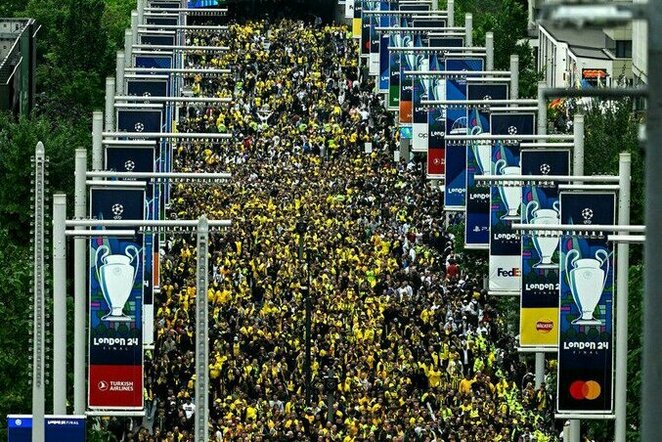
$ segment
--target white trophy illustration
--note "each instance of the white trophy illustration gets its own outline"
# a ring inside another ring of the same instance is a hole
[[[502,200],[505,204],[507,208],[507,213],[500,218],[503,220],[517,221],[521,219],[518,212],[520,206],[521,194],[521,188],[516,186],[510,186],[500,185],[498,189]],[[495,164],[495,171],[500,175],[521,175],[521,168],[518,166],[508,166],[506,161],[504,159],[500,159]]]
[[[529,201],[525,208],[525,219],[528,224],[543,225],[556,225],[560,223],[560,210],[558,201],[554,202],[552,209],[541,209],[540,204],[536,201]],[[558,247],[560,236],[541,236],[536,233],[532,233],[532,240],[537,253],[541,257],[541,261],[533,266],[534,268],[547,269],[553,269],[558,267],[557,263],[552,262],[552,258],[554,253]]]
[[[134,245],[128,245],[125,249],[125,254],[110,254],[110,248],[106,245],[102,245],[96,250],[95,263],[98,280],[105,300],[110,308],[110,312],[101,319],[105,321],[132,321],[131,317],[124,315],[123,310],[124,306],[128,300],[134,285],[137,273],[139,251]],[[135,260],[135,266],[131,265]],[[101,260],[102,264],[98,265]]]
[[[416,65],[416,54],[412,51],[406,51],[405,54],[405,58],[409,66],[405,66],[406,70],[415,69]],[[407,35],[402,38],[402,47],[413,48],[414,44],[413,38],[409,35]]]
[[[475,175],[485,175],[489,174],[491,161],[491,146],[492,145],[478,142],[472,142],[472,150],[479,169]],[[475,126],[471,130],[471,135],[478,135],[483,133],[481,127]]]
[[[607,280],[607,276],[609,272],[609,262],[607,250],[601,249],[595,252],[595,258],[581,258],[581,253],[575,249],[571,249],[566,256],[566,276],[568,280],[573,299],[579,310],[581,316],[571,322],[576,325],[603,325],[602,321],[594,318],[593,313],[602,295]],[[606,265],[606,270],[601,268]]]

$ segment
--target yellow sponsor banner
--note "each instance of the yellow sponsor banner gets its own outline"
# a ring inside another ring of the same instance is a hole
[[[520,311],[520,346],[558,346],[558,324],[559,308],[522,308]]]
[[[362,32],[362,22],[361,18],[354,18],[352,22],[352,28],[353,38],[361,38]]]

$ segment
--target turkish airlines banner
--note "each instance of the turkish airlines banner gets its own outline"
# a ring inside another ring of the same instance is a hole
[[[521,263],[522,273],[522,285],[520,301],[520,347],[543,347],[556,348],[558,341],[559,260],[559,236],[524,231],[521,235],[522,241]],[[522,199],[521,222],[525,224],[539,225],[560,224],[560,213],[558,183],[550,182],[543,186],[538,183],[526,183],[522,188]],[[570,174],[570,151],[566,149],[522,149],[521,154],[522,175],[547,175],[566,176]]]
[[[512,230],[512,223],[521,221],[520,210],[522,195],[521,187],[501,182],[491,188],[490,199],[490,221],[489,268],[489,290],[491,294],[519,294],[521,287],[521,241],[519,232]],[[492,148],[491,169],[494,175],[521,175],[520,156],[520,141],[514,138],[510,140],[495,141]],[[535,114],[527,112],[516,112],[512,111],[507,113],[492,113],[490,125],[493,135],[522,135],[533,134],[535,129]]]
[[[557,409],[559,413],[586,414],[611,414],[613,409],[613,336],[614,262],[613,246],[605,236],[580,237],[572,235],[562,235],[561,239],[560,280],[560,300],[558,358]],[[573,225],[613,225],[616,221],[616,195],[611,192],[560,192],[561,223]]]
[[[90,239],[88,379],[88,405],[90,409],[143,409],[143,338],[142,321],[144,266],[144,247],[142,234],[131,237],[99,236]],[[101,220],[143,220],[145,215],[145,196],[143,188],[91,188],[90,193],[90,215]]]

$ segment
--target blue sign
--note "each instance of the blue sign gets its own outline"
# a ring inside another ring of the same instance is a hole
[[[445,206],[446,210],[463,210],[465,205],[466,185],[466,141],[452,142],[445,138]],[[446,123],[445,132],[449,135],[467,135],[467,123],[466,106],[448,106],[446,117]],[[446,63],[446,71],[482,71],[484,67],[484,62],[482,58],[447,58]],[[446,100],[466,100],[466,77],[457,76],[446,80]]]
[[[73,415],[61,416],[45,415],[45,442],[86,442],[86,417]],[[7,415],[8,442],[32,442],[32,415]]]
[[[173,64],[172,55],[159,55],[157,56],[136,56],[135,64],[137,68],[172,68]]]
[[[563,235],[561,239],[560,280],[560,301],[558,359],[557,410],[561,413],[571,413],[610,414],[613,409],[613,329],[614,263],[613,246],[604,235],[587,237]],[[614,225],[616,220],[616,198],[613,192],[560,192],[561,223],[572,225]]]
[[[168,96],[169,90],[169,85],[167,80],[127,80],[127,93],[131,96],[146,96],[163,97]]]
[[[141,34],[141,44],[147,45],[168,46],[175,46],[175,35],[169,35],[147,34]]]

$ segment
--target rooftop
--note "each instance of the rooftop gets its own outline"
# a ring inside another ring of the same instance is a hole
[[[34,19],[24,18],[0,18],[0,70],[5,63],[7,58],[11,54],[16,42],[28,25],[32,23]]]
[[[606,53],[605,47],[606,43],[604,31],[600,29],[585,29],[577,30],[577,29],[554,26],[548,22],[541,21],[539,25],[557,41],[567,43],[570,50],[579,57],[586,58],[608,60],[612,58]]]

